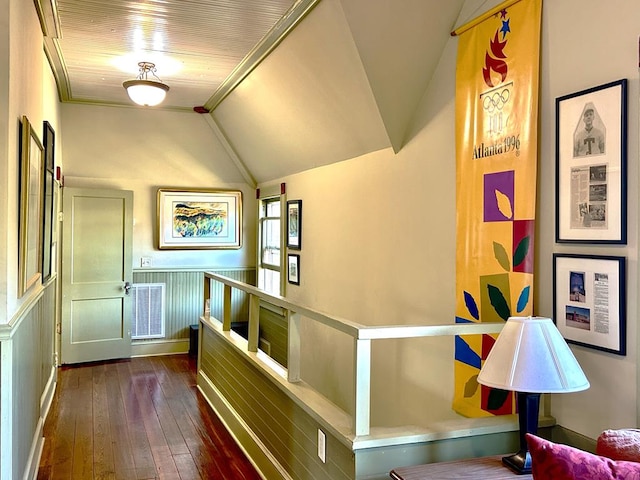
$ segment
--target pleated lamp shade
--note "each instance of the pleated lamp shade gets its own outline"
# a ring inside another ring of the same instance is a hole
[[[550,318],[536,317],[509,317],[496,342],[484,363],[478,377],[478,382],[487,386],[510,391],[536,393],[566,393],[586,390],[590,385],[575,357],[555,325]]]

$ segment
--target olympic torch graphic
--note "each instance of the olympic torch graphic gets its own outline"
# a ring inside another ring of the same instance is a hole
[[[511,96],[512,82],[504,83],[508,75],[507,57],[504,50],[507,44],[506,34],[510,32],[509,21],[506,10],[502,10],[500,14],[502,21],[502,27],[497,29],[485,55],[485,63],[482,73],[485,84],[491,88],[480,95],[482,107],[485,112],[486,130],[491,136],[501,135],[507,126],[508,114],[506,107]]]

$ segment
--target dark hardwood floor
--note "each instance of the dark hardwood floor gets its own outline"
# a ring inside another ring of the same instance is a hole
[[[195,360],[183,354],[108,362],[103,362],[60,368],[58,374],[58,387],[44,428],[45,442],[37,480],[54,479],[82,480],[87,479],[165,479],[195,480],[199,479],[258,480],[260,477],[195,386]]]

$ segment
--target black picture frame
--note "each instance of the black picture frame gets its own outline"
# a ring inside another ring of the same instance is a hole
[[[556,98],[556,243],[627,244],[627,79],[615,81]]]
[[[20,168],[19,229],[18,268],[19,283],[18,288],[18,297],[20,298],[35,285],[42,282],[42,220],[43,192],[44,148],[35,130],[27,117],[23,115],[20,128]]]
[[[623,356],[626,354],[626,257],[617,256],[566,254],[555,253],[553,257],[553,288],[554,322],[567,342]]]
[[[52,255],[54,240],[55,189],[55,132],[49,121],[43,121],[43,142],[45,158],[43,172],[43,204],[42,247],[42,282],[48,280],[52,274]]]
[[[287,248],[295,250],[301,250],[302,244],[302,200],[291,200],[287,202]]]
[[[290,284],[300,285],[300,254],[287,254],[287,279]]]

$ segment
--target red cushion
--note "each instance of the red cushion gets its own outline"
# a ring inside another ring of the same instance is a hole
[[[606,430],[601,433],[597,440],[596,450],[596,454],[616,460],[623,460],[640,462],[640,429],[617,429],[615,430]]]
[[[640,480],[640,463],[625,461],[616,461],[596,455],[565,445],[557,444],[527,433],[526,437],[532,460],[532,475],[534,480]]]

